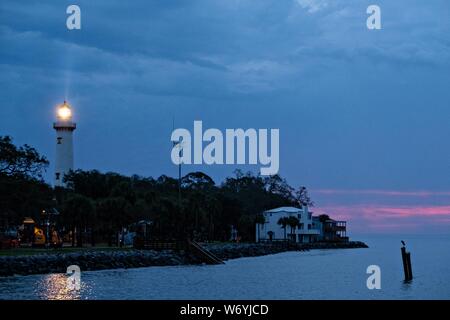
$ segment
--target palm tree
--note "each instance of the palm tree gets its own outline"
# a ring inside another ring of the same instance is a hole
[[[293,239],[295,242],[295,230],[299,224],[300,222],[300,221],[297,217],[293,216],[291,216],[287,218],[287,225],[289,225],[291,229],[291,236],[294,235],[294,239]]]
[[[286,228],[288,224],[288,219],[290,218],[286,217],[282,217],[278,220],[277,224],[282,226],[282,227],[284,230],[284,238],[286,241]]]

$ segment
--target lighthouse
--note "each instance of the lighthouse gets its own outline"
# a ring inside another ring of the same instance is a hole
[[[64,175],[73,169],[74,164],[73,155],[73,132],[76,128],[76,123],[72,122],[72,110],[70,105],[66,101],[57,107],[57,121],[53,123],[53,127],[56,131],[56,153],[55,166],[54,187],[63,187],[66,185],[63,181]]]

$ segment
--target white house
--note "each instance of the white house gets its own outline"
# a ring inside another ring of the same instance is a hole
[[[316,241],[320,231],[314,228],[313,225],[312,212],[308,211],[308,206],[303,206],[302,208],[288,207],[282,207],[269,210],[263,212],[265,222],[262,224],[256,224],[256,241],[265,240],[265,241],[289,239],[301,243],[308,243]],[[296,217],[299,221],[298,226],[294,227],[287,225],[284,229],[282,225],[278,224],[280,218],[287,217],[292,217],[290,216]]]

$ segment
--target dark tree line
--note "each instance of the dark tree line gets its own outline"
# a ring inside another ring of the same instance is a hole
[[[0,207],[1,221],[10,225],[19,224],[24,218],[29,216],[39,220],[40,211],[55,206],[60,213],[59,222],[67,230],[89,231],[93,242],[97,239],[107,239],[110,243],[121,229],[142,220],[152,221],[152,236],[162,239],[191,237],[200,240],[229,240],[232,225],[237,228],[242,240],[255,240],[255,223],[264,221],[261,211],[282,206],[300,206],[304,204],[313,205],[306,189],[302,186],[296,190],[278,175],[264,177],[242,172],[238,170],[219,185],[214,182],[212,178],[201,172],[188,173],[181,180],[181,198],[179,194],[179,180],[163,175],[156,179],[137,176],[126,176],[115,173],[102,173],[96,170],[89,171],[75,170],[64,177],[67,187],[53,189],[42,180],[42,173],[48,164],[47,160],[30,147],[17,148],[12,146],[11,138],[2,138],[0,153],[0,168],[8,168],[0,173]],[[73,240],[75,244],[82,245],[83,238],[80,236]]]
[[[9,136],[0,137],[0,226],[16,225],[20,224],[25,216],[37,217],[43,209],[52,205],[53,194],[50,186],[42,181],[42,175],[48,165],[48,160],[42,156],[33,148],[27,145],[20,147],[16,147]]]

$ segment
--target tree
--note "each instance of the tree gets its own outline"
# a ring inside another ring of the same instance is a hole
[[[136,201],[136,194],[134,190],[130,181],[121,181],[117,183],[112,187],[110,194],[111,197],[122,197],[127,201],[133,205]]]
[[[47,159],[39,154],[34,148],[26,144],[20,147],[16,147],[12,142],[12,138],[8,136],[0,136],[0,174],[12,176],[30,177],[33,178],[42,179],[42,176],[46,169],[49,163]]]
[[[92,221],[95,213],[95,208],[94,204],[92,200],[82,195],[76,194],[72,194],[63,202],[63,212],[64,220],[71,226],[72,234],[72,247],[75,243],[75,233],[76,235],[76,243],[77,247],[82,247],[82,230],[87,228],[91,224],[88,222]]]
[[[187,235],[197,240],[202,237],[206,235],[207,231],[208,221],[208,213],[206,207],[206,192],[199,190],[193,190],[188,194],[186,195],[183,201],[183,205],[182,210],[185,213],[184,218],[185,220],[183,224],[187,232]]]
[[[295,196],[295,198],[298,203],[300,206],[304,206],[306,205],[312,207],[314,206],[314,203],[309,196],[307,188],[303,186],[302,186],[296,191]]]
[[[237,226],[238,231],[240,236],[241,235],[245,235],[245,239],[243,236],[243,240],[245,240],[249,241],[249,240],[253,241],[255,237],[255,231],[254,216],[248,215],[242,215],[239,219]]]
[[[284,229],[284,238],[286,241],[286,228],[289,222],[289,218],[287,217],[282,217],[278,220],[277,224],[282,226],[281,227]]]
[[[265,216],[263,214],[259,213],[260,214],[257,214],[255,218],[255,223],[257,224],[258,238],[258,242],[260,238],[260,225],[263,225],[266,221]]]
[[[0,226],[8,228],[9,227],[16,226],[22,223],[24,217],[31,217],[36,220],[39,219],[41,211],[52,206],[53,193],[51,187],[47,184],[41,181],[34,179],[16,176],[9,176],[4,174],[0,174]]]
[[[282,178],[277,174],[265,178],[264,181],[267,191],[272,194],[278,195],[286,199],[288,199],[294,201],[293,197],[294,189],[288,184],[286,180]]]
[[[33,148],[27,145],[16,147],[9,136],[0,136],[0,227],[7,227],[16,226],[22,222],[25,216],[29,216],[35,219],[39,218],[41,211],[51,205],[52,193],[51,187],[42,180],[42,176],[48,164],[46,158],[42,156]]]
[[[121,230],[132,222],[133,222],[132,212],[130,204],[122,197],[116,197],[112,198],[108,198],[100,200],[97,204],[98,217],[102,224],[102,231],[107,234],[108,238],[108,245],[112,247],[112,238],[114,235],[116,244],[118,241],[117,234]]]
[[[330,220],[330,217],[326,214],[322,214],[318,216],[320,222],[324,223],[325,221]]]
[[[295,237],[295,230],[298,226],[300,222],[300,221],[297,217],[293,216],[291,216],[287,218],[287,225],[289,225],[291,229],[291,235],[294,235]],[[294,241],[296,240],[294,239],[293,239]]]
[[[214,180],[203,172],[193,172],[184,176],[181,180],[181,184],[182,188],[199,189],[208,189],[214,186],[215,184]]]
[[[87,171],[79,170],[71,171],[64,176],[64,181],[66,184],[67,188],[74,192],[85,196],[95,200],[108,197],[116,185],[121,181],[125,180],[126,178],[117,174],[113,173],[108,173],[104,174],[96,170]]]
[[[204,240],[229,240],[230,225],[236,226],[243,241],[255,240],[255,222],[260,220],[259,213],[277,207],[298,205],[293,189],[284,179],[277,175],[268,178],[237,170],[233,176],[229,177],[218,187],[208,175],[202,172],[187,173],[182,179],[182,196],[180,202],[178,195],[178,180],[164,175],[156,179],[140,177],[136,175],[130,177],[111,172],[103,173],[95,170],[89,171],[78,170],[65,175],[68,188],[57,192],[63,195],[57,199],[63,199],[68,192],[80,194],[95,201],[97,208],[97,216],[96,231],[112,244],[113,235],[130,224],[140,220],[152,220],[152,237],[163,239],[184,239],[188,237]],[[287,225],[285,225],[285,239]]]

